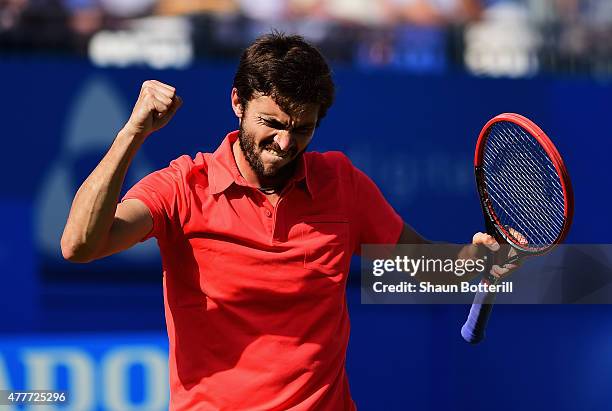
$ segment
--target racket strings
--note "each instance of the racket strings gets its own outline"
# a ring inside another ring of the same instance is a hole
[[[541,171],[533,161],[531,156],[524,156],[524,152],[518,153],[513,149],[510,158],[514,157],[518,155],[531,164],[524,168],[530,173],[529,179],[522,175],[513,175],[518,182],[518,184],[507,186],[506,189],[520,189],[526,191],[524,198],[527,207],[530,207],[530,211],[534,212],[542,210],[542,206],[546,204],[546,201],[553,201],[563,212],[563,198],[545,196],[547,188],[546,185],[548,181],[540,176]],[[553,221],[557,223],[554,227],[561,229],[563,225],[563,215],[552,213]],[[497,174],[490,174],[491,179],[500,185],[504,183]],[[544,172],[557,174],[553,166]],[[513,192],[514,198],[522,193]],[[497,198],[500,202],[504,203],[504,198]],[[549,174],[542,174],[546,176]]]
[[[542,248],[554,243],[562,231],[564,224],[564,197],[560,179],[552,162],[538,141],[523,129],[514,123],[502,121],[494,124],[489,131],[484,152],[483,166],[485,185],[492,207],[502,226],[516,230],[514,237],[518,244],[527,241],[529,248]]]
[[[521,233],[525,233],[529,243],[533,245],[551,244],[556,238],[556,234],[561,228],[564,223],[553,214],[551,219],[542,219],[542,215],[549,211],[541,206],[545,200],[541,195],[539,190],[533,190],[520,192],[515,189],[507,194],[516,198],[523,195],[520,214],[516,212],[517,205],[495,191],[494,190],[490,196],[493,206],[498,209],[496,213],[504,226],[509,226],[515,229]],[[501,186],[504,182],[494,178],[493,180]]]
[[[552,163],[542,148],[536,140],[528,136],[529,137],[528,141],[531,146],[527,151],[522,151],[522,159],[528,163],[524,166],[532,173],[526,180],[533,183],[540,183],[539,186],[542,190],[546,190],[551,174],[556,176],[557,172]],[[563,196],[555,196],[547,198],[558,203],[556,204],[563,208],[564,204]],[[533,150],[537,150],[545,161],[538,163],[534,161]],[[508,141],[514,137],[510,134],[509,134],[507,129],[501,130]],[[551,182],[556,183],[557,189],[562,190],[559,180],[555,179]],[[525,180],[522,175],[517,175],[519,179]],[[537,176],[542,178],[534,178]]]
[[[501,151],[497,139],[491,140],[493,150],[488,151],[491,153],[496,152],[495,161],[496,173],[489,173],[488,187],[493,205],[498,204],[498,217],[504,222],[522,233],[526,233],[530,243],[534,244],[534,235],[537,231],[538,225],[544,225],[543,240],[548,243],[555,239],[550,233],[561,227],[563,223],[553,216],[551,223],[545,220],[533,218],[547,213],[547,209],[542,207],[543,202],[548,199],[544,194],[546,181],[541,178],[533,178],[541,175],[529,154],[531,147],[517,145],[514,141],[508,147],[508,133],[504,131],[505,138],[505,151]],[[522,219],[512,218],[516,212],[517,205],[522,209]],[[517,174],[515,169],[517,164],[528,176]],[[493,190],[494,184],[503,190]],[[516,164],[509,164],[510,159]],[[517,204],[517,199],[522,201]]]

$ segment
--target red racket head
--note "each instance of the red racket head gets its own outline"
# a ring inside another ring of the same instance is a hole
[[[474,161],[477,184],[489,233],[526,253],[535,254],[543,253],[555,244],[562,242],[569,230],[573,216],[573,194],[569,175],[561,157],[554,145],[544,132],[534,123],[521,115],[513,113],[504,113],[493,118],[482,129],[477,142]]]

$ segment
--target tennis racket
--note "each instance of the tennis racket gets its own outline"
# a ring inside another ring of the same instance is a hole
[[[516,264],[526,257],[543,254],[564,239],[570,228],[573,215],[573,193],[568,172],[559,153],[551,141],[537,125],[523,116],[512,113],[503,113],[491,119],[480,132],[476,146],[474,163],[476,182],[485,221],[486,231],[500,243],[507,243],[515,252],[503,264]],[[475,344],[484,339],[486,326],[495,300],[495,292],[478,292],[475,297],[466,322],[461,329],[461,335],[468,342]],[[497,284],[498,278],[489,273],[489,266],[483,276],[482,283]],[[492,257],[487,260],[492,265]]]

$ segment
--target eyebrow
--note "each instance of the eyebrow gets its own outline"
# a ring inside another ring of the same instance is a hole
[[[259,113],[258,115],[264,120],[272,124],[277,125],[283,126],[284,128],[288,128],[287,124],[279,120],[274,116],[276,115],[265,113]],[[293,129],[299,129],[314,128],[316,125],[316,121],[312,121],[297,125],[297,126],[293,127]]]

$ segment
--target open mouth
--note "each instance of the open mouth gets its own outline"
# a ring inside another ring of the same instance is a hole
[[[264,159],[268,161],[268,162],[281,163],[288,161],[290,157],[284,153],[279,153],[273,150],[263,150],[263,155]]]
[[[286,159],[291,158],[292,154],[292,152],[291,151],[287,151],[283,152],[284,151],[278,151],[273,148],[269,147],[263,149],[263,152],[264,151],[271,156],[281,159]]]
[[[271,149],[266,149],[267,152],[273,155],[278,157],[283,158],[289,157],[289,153],[278,152],[278,151]]]

